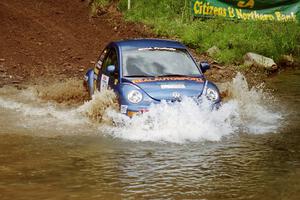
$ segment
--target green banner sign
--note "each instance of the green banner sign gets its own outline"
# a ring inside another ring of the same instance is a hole
[[[207,17],[218,16],[231,18],[235,18],[243,20],[260,20],[283,21],[300,21],[300,0],[192,0],[192,12],[195,17]]]

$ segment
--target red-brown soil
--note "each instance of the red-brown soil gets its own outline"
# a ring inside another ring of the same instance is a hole
[[[91,17],[88,0],[0,0],[0,87],[7,84],[21,84],[28,83],[33,84],[43,82],[48,82],[54,80],[64,80],[67,78],[82,78],[87,68],[93,66],[95,61],[102,50],[108,42],[115,40],[131,38],[155,37],[149,28],[141,24],[125,22],[121,13],[116,10],[116,6],[112,5],[108,7],[98,17]],[[211,63],[212,69],[205,74],[211,80],[217,82],[222,82],[231,80],[235,75],[237,71],[234,66],[221,66],[206,55],[197,55],[195,51],[191,50],[194,56],[201,60],[207,60]],[[266,74],[254,68],[251,68],[243,71],[252,86],[266,78]]]
[[[87,1],[80,0],[21,0],[0,0],[0,87],[6,84],[31,83],[40,80],[63,79],[69,77],[78,77],[82,76],[87,68],[91,66],[101,51],[109,41],[128,38],[147,37],[151,37],[151,33],[143,25],[130,23],[124,21],[120,13],[117,12],[113,6],[104,14],[96,18],[91,17]]]

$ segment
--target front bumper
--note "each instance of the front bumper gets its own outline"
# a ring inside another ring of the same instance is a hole
[[[130,117],[134,117],[133,116],[142,114],[148,112],[150,108],[150,104],[149,106],[141,106],[143,107],[137,106],[132,106],[128,105],[126,112],[123,112],[123,114],[125,114]],[[210,105],[211,107],[209,108],[213,111],[214,110],[218,110],[221,106],[221,102],[215,102]],[[175,103],[173,102],[167,102],[171,105]],[[160,103],[156,103],[154,104],[158,104]]]

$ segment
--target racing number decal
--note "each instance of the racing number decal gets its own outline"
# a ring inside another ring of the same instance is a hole
[[[109,78],[110,77],[104,74],[102,74],[101,78],[100,91],[102,91],[108,89]]]

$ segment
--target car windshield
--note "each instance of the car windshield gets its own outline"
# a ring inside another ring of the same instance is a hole
[[[191,57],[186,50],[181,49],[165,48],[142,48],[138,49],[129,49],[123,51],[123,76],[132,77],[137,76],[135,77],[160,76],[197,76],[201,75],[199,70],[194,62]]]

